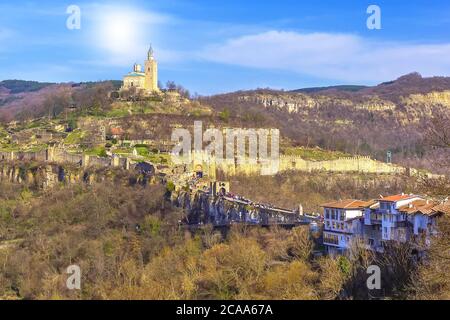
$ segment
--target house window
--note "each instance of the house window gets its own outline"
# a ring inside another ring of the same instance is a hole
[[[339,239],[337,235],[336,235],[325,233],[324,236],[324,243],[326,243],[338,245],[339,243]]]

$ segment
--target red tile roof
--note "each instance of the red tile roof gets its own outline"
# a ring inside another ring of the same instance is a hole
[[[440,204],[434,207],[433,210],[434,211],[438,214],[443,214],[450,215],[450,201],[446,201],[446,202]]]
[[[366,201],[365,203],[366,204],[362,206],[365,208],[373,208],[371,209],[379,208],[379,200],[375,199],[371,199],[373,200]]]
[[[425,215],[450,214],[450,202],[443,203],[439,204],[437,202],[424,200],[415,200],[411,204],[400,207],[399,211],[409,214],[416,214],[420,213]]]
[[[337,201],[331,203],[323,204],[322,207],[330,208],[343,209],[360,209],[366,206],[367,202],[359,200],[349,199],[345,200]]]
[[[111,128],[111,134],[114,135],[121,135],[125,132],[124,131],[122,128],[118,127],[119,128]]]
[[[417,197],[416,195],[400,194],[399,195],[395,195],[384,197],[382,197],[378,200],[382,201],[391,202],[398,202],[396,201],[411,199]]]
[[[409,214],[413,214],[420,213],[427,215],[430,215],[434,213],[433,209],[436,205],[436,203],[431,201],[423,200],[416,200],[407,205],[403,206],[398,209],[401,213],[402,212]]]

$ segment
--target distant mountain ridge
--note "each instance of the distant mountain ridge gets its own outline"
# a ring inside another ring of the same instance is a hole
[[[313,93],[330,90],[345,91],[355,92],[356,91],[361,91],[359,90],[370,88],[369,86],[357,85],[335,85],[337,86],[316,87],[311,87],[293,90],[292,90],[288,92],[299,93]]]
[[[422,94],[434,91],[442,91],[450,89],[450,77],[422,77],[417,71],[409,74],[402,76],[395,80],[381,83],[375,86],[353,85],[341,85],[321,87],[302,88],[289,91],[287,92],[298,93],[320,93],[355,92],[362,94],[371,94],[388,95],[394,93],[394,91],[399,94],[423,93]]]
[[[4,88],[3,92],[7,91],[7,92],[11,94],[15,94],[29,92],[34,92],[54,84],[54,83],[39,82],[35,81],[15,80],[5,80],[0,82],[0,88]]]

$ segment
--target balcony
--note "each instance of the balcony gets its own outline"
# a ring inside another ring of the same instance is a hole
[[[396,222],[391,222],[391,227],[394,228],[406,228],[408,223],[405,221],[398,221]]]
[[[364,221],[366,225],[381,225],[382,223],[382,216],[381,214],[371,213],[370,214],[366,213],[364,217]]]

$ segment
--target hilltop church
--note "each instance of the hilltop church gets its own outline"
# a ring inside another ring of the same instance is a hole
[[[124,91],[135,90],[140,93],[147,94],[155,93],[160,91],[158,87],[158,67],[157,62],[154,57],[154,53],[151,45],[148,51],[147,59],[144,66],[146,68],[142,72],[142,66],[137,63],[134,64],[133,71],[124,76],[123,80],[123,84],[120,91]]]

